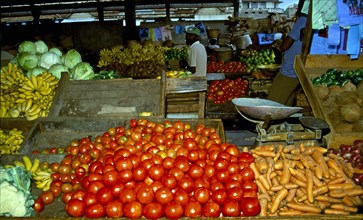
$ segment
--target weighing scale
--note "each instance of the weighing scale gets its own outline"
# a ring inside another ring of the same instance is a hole
[[[256,128],[257,136],[253,147],[270,144],[269,142],[286,145],[303,143],[306,146],[319,146],[326,147],[326,143],[323,136],[330,132],[329,125],[324,120],[310,116],[290,117],[294,114],[301,112],[302,108],[300,107],[291,107],[269,100],[257,98],[236,98],[231,100],[239,114],[245,119],[253,123],[256,123]],[[288,121],[295,121],[292,123],[286,121]]]

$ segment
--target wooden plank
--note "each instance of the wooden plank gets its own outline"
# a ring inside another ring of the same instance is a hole
[[[188,77],[184,78],[167,78],[166,81],[166,93],[185,93],[192,92],[207,91],[207,86],[208,88],[207,82],[207,78],[205,77]]]
[[[201,118],[205,118],[205,114],[206,98],[206,92],[199,92],[199,106],[198,117]]]

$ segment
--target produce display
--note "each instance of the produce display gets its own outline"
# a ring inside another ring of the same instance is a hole
[[[340,71],[334,68],[328,70],[323,74],[321,76],[317,77],[312,80],[313,85],[320,85],[322,84],[328,86],[328,87],[334,85],[344,86],[346,83],[350,82],[354,84],[354,85],[358,85],[363,79],[363,69],[350,70],[346,70]]]
[[[229,101],[235,98],[241,97],[246,95],[248,90],[248,80],[240,78],[237,78],[233,80],[232,79],[216,80],[212,81],[208,87],[207,94],[207,98],[208,100],[212,100],[215,104],[223,104],[227,102],[225,101]]]
[[[240,62],[236,61],[232,61],[228,62],[221,61],[215,62],[217,61],[212,61],[207,64],[207,73],[245,73],[247,68],[246,65]]]
[[[169,78],[183,78],[191,76],[193,74],[189,71],[179,70],[171,70],[166,72],[166,77]],[[158,78],[160,78],[159,76]]]
[[[357,185],[363,186],[363,140],[355,140],[352,145],[342,144],[340,145],[339,149],[331,148],[328,149],[328,152],[331,153],[341,156],[345,163],[350,163],[353,168],[357,172],[353,175],[353,179]]]
[[[335,81],[332,80],[333,75],[328,74],[337,74],[336,70],[329,70],[320,78],[314,78],[312,82],[317,95],[321,102],[326,114],[333,126],[335,131],[343,133],[350,132],[363,132],[363,81],[361,81],[357,85],[351,82],[351,78],[335,78]],[[354,72],[347,71],[345,75],[350,74],[362,74],[361,70],[357,70]],[[339,73],[344,75],[342,71]],[[356,76],[355,80],[360,76]]]
[[[184,46],[185,47],[176,47],[165,49],[164,56],[165,54],[165,60],[188,60],[188,47]]]
[[[259,191],[258,197],[260,202],[261,209],[260,216],[291,216],[325,214],[335,214],[344,215],[353,214],[358,212],[358,207],[363,205],[361,198],[363,194],[363,188],[357,184],[351,179],[356,172],[360,172],[363,170],[354,170],[350,163],[345,163],[343,158],[337,155],[328,152],[327,148],[317,147],[309,147],[301,145],[297,146],[292,145],[282,146],[267,145],[257,147],[249,151],[254,155],[255,160],[250,166],[254,173]]]
[[[135,79],[146,78],[155,78],[160,75],[161,71],[165,68],[165,58],[164,54],[165,48],[160,46],[156,46],[152,44],[147,44],[143,45],[139,44],[135,44],[132,48],[127,48],[123,50],[118,48],[108,49],[102,49],[100,52],[100,56],[97,67],[98,67],[102,70],[113,70],[120,75],[126,77],[130,77]]]
[[[0,113],[0,118],[15,118],[22,117],[28,120],[34,120],[40,117],[47,117],[50,108],[52,104],[56,89],[58,85],[58,79],[47,71],[35,76],[33,74],[29,77],[23,73],[23,71],[15,64],[10,63],[6,66],[1,68],[0,79],[1,83],[0,88],[0,98],[1,102]]]
[[[259,71],[258,66],[261,65],[271,64],[275,63],[275,54],[273,50],[268,49],[259,51],[251,49],[245,49],[247,50],[242,50],[240,53],[240,61],[246,64],[246,72],[248,73],[252,73],[256,71]]]
[[[143,216],[148,219],[165,218],[198,217],[241,216],[254,216],[259,214],[260,206],[257,197],[257,186],[254,182],[254,172],[249,166],[254,160],[251,153],[245,152],[240,152],[235,145],[221,142],[219,135],[214,128],[208,127],[202,124],[197,124],[193,130],[189,124],[178,121],[157,123],[141,118],[129,120],[129,127],[113,127],[93,139],[89,136],[76,140],[72,140],[66,148],[64,158],[58,163],[44,164],[39,161],[29,161],[28,157],[23,157],[23,162],[16,161],[14,163],[29,170],[33,175],[33,182],[43,177],[47,187],[49,175],[51,179],[50,188],[45,188],[36,200],[33,207],[38,214],[59,196],[65,204],[65,212],[69,215],[75,217],[115,217],[138,218]],[[39,172],[48,172],[52,174],[45,174]]]
[[[17,129],[18,128],[14,128],[10,130],[4,130],[0,128],[0,155],[5,154],[17,154],[24,140],[24,136],[22,131]]]
[[[55,47],[48,49],[48,47],[43,41],[39,40],[34,42],[30,41],[23,41],[18,47],[18,53],[11,62],[21,68],[26,75],[30,78],[32,76],[36,76],[45,72],[48,72],[60,80],[62,72],[70,72],[70,79],[79,80],[92,79],[94,74],[93,67],[87,62],[82,62],[82,58],[78,51],[74,49],[68,50],[65,54],[59,49]]]

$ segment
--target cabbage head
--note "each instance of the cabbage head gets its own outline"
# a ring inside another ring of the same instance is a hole
[[[19,54],[18,55],[17,61],[21,68],[24,70],[28,71],[34,68],[38,65],[38,58],[36,54],[33,54],[28,52],[24,52]]]
[[[49,49],[49,52],[53,52],[60,56],[60,58],[63,54],[61,50],[55,47],[53,47]]]
[[[37,66],[39,67],[36,67],[28,71],[27,74],[28,78],[30,78],[32,76],[37,76],[47,71],[47,69]]]
[[[74,80],[86,80],[93,79],[94,77],[94,71],[92,66],[87,62],[80,62],[82,63],[78,63],[71,71],[71,76],[70,78]]]
[[[45,41],[39,40],[35,42],[34,43],[36,47],[36,53],[41,54],[48,52],[48,46],[43,42]]]
[[[56,64],[52,65],[48,71],[50,73],[58,79],[62,78],[61,77],[61,73],[64,72],[68,72],[68,68],[62,64]]]
[[[34,42],[30,41],[24,41],[19,45],[18,50],[18,52],[21,53],[27,52],[30,53],[34,53],[32,54],[36,53],[36,46]]]
[[[63,63],[68,69],[72,69],[78,64],[82,62],[82,60],[81,56],[78,51],[74,49],[70,49],[62,58],[63,59]]]
[[[42,55],[39,64],[39,66],[45,68],[45,69],[49,69],[52,65],[59,63],[61,63],[61,57],[59,56],[55,53],[51,52],[47,52]]]

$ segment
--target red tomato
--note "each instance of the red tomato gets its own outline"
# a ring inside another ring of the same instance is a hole
[[[239,155],[239,160],[240,162],[244,162],[248,164],[251,164],[254,160],[253,156],[251,156],[253,155],[247,152],[241,152]]]
[[[165,206],[164,213],[165,217],[169,219],[178,219],[182,217],[184,210],[182,205],[178,203],[172,202]]]
[[[102,188],[97,191],[96,196],[97,202],[103,205],[107,204],[109,202],[113,199],[113,195],[112,191],[110,187],[105,186],[105,187]]]
[[[254,180],[255,178],[255,176],[253,171],[250,167],[246,167],[239,171],[239,172],[242,176],[242,178],[244,181],[249,180]]]
[[[191,138],[186,138],[185,140],[184,138],[183,146],[187,148],[189,150],[198,149],[198,143],[195,139]]]
[[[88,192],[87,192],[83,199],[83,200],[86,205],[86,206],[97,203],[96,195],[92,193]]]
[[[162,165],[158,164],[154,164],[156,165],[151,166],[149,170],[148,169],[148,173],[151,179],[155,181],[158,180],[162,180],[160,179],[164,176],[165,172],[165,171]]]
[[[75,190],[72,194],[72,199],[78,199],[82,201],[84,201],[84,198],[87,193],[84,189],[79,189]]]
[[[226,190],[222,189],[219,189],[215,190],[212,194],[212,200],[216,203],[220,205],[222,205],[227,201],[228,195]]]
[[[43,201],[39,196],[38,199],[34,200],[34,203],[32,207],[37,214],[38,212],[38,214],[43,211],[45,206]]]
[[[40,194],[39,198],[40,197],[45,205],[52,203],[54,199],[54,196],[51,190],[46,190],[48,191],[44,191]]]
[[[146,204],[142,209],[143,216],[147,219],[157,219],[161,218],[164,214],[164,208],[162,204],[156,202],[152,202],[147,204]]]
[[[89,205],[85,209],[85,214],[87,218],[100,218],[105,216],[106,214],[106,212],[104,206],[98,203],[97,203]]]
[[[167,174],[167,175],[162,177],[161,182],[162,184],[170,189],[174,189],[177,185],[177,181],[176,177],[171,174]]]
[[[225,183],[230,179],[230,175],[228,171],[229,170],[224,169],[222,170],[220,170],[216,171],[216,172],[215,176],[217,181],[224,183]]]
[[[123,203],[116,199],[117,200],[113,200],[107,204],[105,208],[106,212],[106,216],[111,218],[115,218],[122,217],[123,215]]]
[[[140,187],[136,193],[136,197],[138,201],[142,204],[147,204],[153,201],[154,199],[154,194],[153,189],[149,186],[145,185],[147,186],[144,186]]]
[[[206,188],[202,187],[201,188],[197,188],[194,192],[194,199],[201,204],[207,203],[209,201],[210,195],[210,190]]]
[[[188,173],[188,174],[192,179],[196,179],[203,176],[204,174],[204,169],[198,165],[196,164],[192,164],[189,169],[187,173]]]
[[[136,194],[134,190],[130,189],[127,189],[127,188],[122,191],[121,192],[119,198],[121,202],[125,204],[125,203],[129,202],[137,200],[136,199]]]
[[[143,166],[139,166],[133,169],[133,176],[135,181],[141,181],[145,180],[145,179],[147,176],[147,171]]]
[[[112,170],[108,171],[103,174],[103,178],[105,185],[110,186],[118,182],[119,178],[119,173],[115,170]]]
[[[194,189],[194,182],[190,177],[184,176],[184,178],[183,176],[179,182],[179,187],[184,190],[188,193],[192,192]]]
[[[58,185],[53,184],[53,185],[50,186],[50,189],[54,196],[55,197],[59,197],[62,193],[62,187]]]
[[[189,196],[187,192],[182,189],[178,189],[174,194],[174,202],[183,206],[183,207],[187,204],[189,203]]]
[[[101,188],[105,187],[105,186],[104,182],[100,180],[95,180],[97,181],[90,182],[87,188],[87,191],[93,193],[93,194],[97,194],[97,193]]]
[[[69,193],[63,193],[61,197],[64,204],[65,203],[66,204],[71,200],[72,196],[72,192],[67,192]]]
[[[131,159],[128,157],[122,157],[118,159],[117,159],[115,163],[115,166],[116,170],[120,171],[123,170],[130,170],[134,167],[133,166]]]
[[[169,203],[173,200],[173,195],[169,188],[164,186],[157,190],[155,194],[155,200],[160,203],[160,204],[165,205]]]
[[[237,201],[241,201],[240,200],[243,196],[243,190],[239,187],[232,187],[234,188],[227,189],[227,192],[229,200]]]
[[[240,206],[238,201],[227,200],[222,206],[222,213],[224,217],[236,217],[240,215]]]
[[[186,217],[193,218],[199,217],[203,214],[202,211],[202,207],[200,203],[195,201],[190,201],[184,208],[184,213]]]
[[[65,207],[67,214],[68,214],[73,217],[80,217],[84,215],[86,207],[85,203],[80,200],[76,199],[72,199],[67,203],[66,204],[66,209]]]
[[[124,217],[131,219],[136,219],[141,217],[142,213],[142,204],[140,202],[136,201],[130,201],[132,202],[128,202],[124,205],[123,214],[124,212]]]
[[[126,183],[125,184],[134,180],[133,177],[133,173],[131,169],[129,170],[121,170],[119,173],[119,179],[122,183]]]
[[[221,209],[220,205],[214,202],[206,202],[208,203],[204,204],[203,209],[203,215],[206,217],[216,218],[220,217]]]
[[[184,156],[178,156],[175,161],[175,167],[180,169],[181,171],[185,173],[186,172],[189,170],[189,165],[190,167],[188,159]]]
[[[254,180],[246,180],[241,184],[241,188],[244,190],[250,189],[256,191],[258,191],[258,187],[256,183],[255,184]]]
[[[256,198],[242,198],[240,202],[241,211],[242,211],[245,216],[256,216],[260,213],[261,209],[261,207],[258,199]]]

